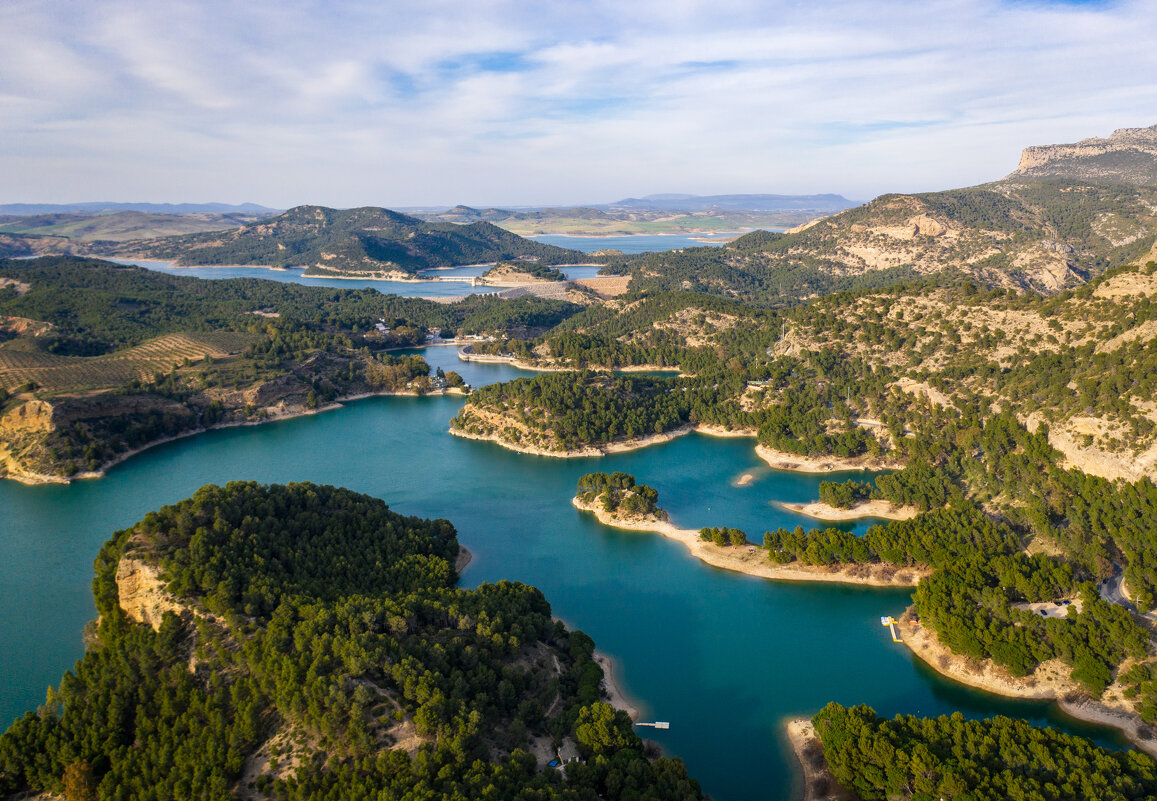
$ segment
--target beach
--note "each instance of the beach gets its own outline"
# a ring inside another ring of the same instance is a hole
[[[774,469],[789,470],[808,473],[819,473],[874,470],[899,470],[906,466],[901,461],[880,456],[837,457],[828,455],[822,456],[802,456],[775,450],[759,443],[755,449],[758,456]]]
[[[459,545],[459,552],[455,562],[455,572],[460,574],[472,560],[473,556],[471,552],[463,546]]]
[[[918,515],[921,510],[912,506],[896,506],[887,500],[872,500],[859,503],[845,510],[819,501],[805,503],[775,502],[780,508],[826,522],[837,522],[871,518],[894,520],[908,520]]]
[[[855,796],[840,786],[831,773],[823,752],[823,746],[810,719],[802,718],[788,721],[785,726],[787,738],[802,770],[803,785],[802,792],[797,796],[804,801],[854,801]]]
[[[623,690],[616,678],[616,661],[610,656],[597,650],[593,653],[593,659],[602,668],[604,676],[603,685],[611,705],[627,713],[632,721],[637,721],[640,713],[638,708]]]
[[[926,568],[902,567],[886,564],[831,566],[812,566],[797,562],[778,564],[769,560],[766,550],[753,544],[742,546],[720,546],[701,539],[698,531],[678,528],[669,522],[647,517],[635,517],[627,518],[606,512],[596,503],[587,504],[576,497],[571,502],[577,509],[594,514],[601,523],[616,528],[632,531],[654,532],[680,542],[690,551],[691,555],[712,566],[773,580],[788,581],[823,582],[888,587],[912,587],[932,571]]]
[[[600,446],[587,446],[581,449],[561,450],[551,450],[532,445],[524,445],[520,443],[512,443],[502,439],[498,435],[476,434],[451,427],[449,433],[462,438],[493,442],[509,450],[526,454],[560,458],[570,458],[593,457],[632,451],[671,440],[689,433],[695,429],[691,426],[685,426],[665,433],[611,442]]]

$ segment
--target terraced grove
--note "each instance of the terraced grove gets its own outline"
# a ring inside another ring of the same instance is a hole
[[[166,372],[183,363],[185,359],[195,362],[208,356],[219,358],[238,353],[261,335],[224,331],[173,334],[162,336],[125,350],[94,357],[63,356],[20,348],[17,340],[0,347],[0,388],[12,390],[31,381],[50,393],[78,392],[122,387],[134,379],[148,379],[158,372]]]

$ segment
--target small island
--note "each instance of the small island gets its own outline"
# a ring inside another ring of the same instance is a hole
[[[598,472],[584,475],[579,480],[576,501],[585,505],[594,505],[597,501],[601,506],[603,513],[611,517],[659,523],[665,523],[668,519],[668,514],[657,506],[658,491],[646,485],[637,484],[634,476],[621,472],[610,474]]]
[[[556,267],[541,263],[536,260],[501,260],[482,274],[479,283],[488,285],[501,286],[515,286],[540,282],[561,282],[566,280],[565,274]]]

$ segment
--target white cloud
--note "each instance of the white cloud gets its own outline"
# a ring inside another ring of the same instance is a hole
[[[1157,40],[1146,1],[1085,5],[960,0],[813,4],[740,2],[449,2],[169,2],[12,0],[0,5],[0,201],[221,199],[285,206],[306,201],[342,205],[593,203],[652,192],[839,192],[862,199],[884,191],[933,189],[982,182],[1011,171],[1022,146],[1106,134],[1113,128],[1157,123]]]

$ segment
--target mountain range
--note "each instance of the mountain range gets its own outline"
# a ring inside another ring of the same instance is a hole
[[[753,300],[784,301],[844,289],[885,285],[948,272],[968,276],[986,285],[1049,293],[1075,287],[1110,268],[1131,262],[1149,252],[1157,238],[1157,146],[1156,128],[1120,130],[1107,139],[1090,139],[1080,143],[1026,148],[1017,171],[1001,180],[968,188],[916,194],[885,194],[862,206],[819,219],[783,233],[753,232],[722,249],[700,249],[647,255],[622,268],[638,277],[640,286],[691,289]]]

